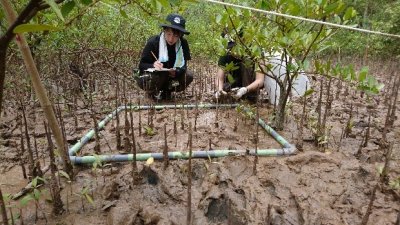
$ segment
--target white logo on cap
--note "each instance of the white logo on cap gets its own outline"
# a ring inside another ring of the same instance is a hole
[[[179,17],[175,17],[174,20],[175,23],[179,24],[180,22],[180,18]]]

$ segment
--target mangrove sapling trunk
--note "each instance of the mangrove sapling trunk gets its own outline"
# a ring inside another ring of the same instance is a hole
[[[24,123],[24,133],[27,144],[28,158],[28,176],[32,177],[31,178],[31,179],[37,176],[38,175],[34,173],[35,169],[33,154],[32,149],[30,143],[30,139],[28,131],[28,126],[25,112],[25,108],[22,102],[20,100],[20,103],[22,111],[22,116]]]
[[[214,125],[216,129],[217,128],[219,127],[218,119],[219,121],[219,99],[217,98],[216,112]]]
[[[400,82],[400,76],[395,83],[394,85],[394,89],[392,93],[392,98],[394,99],[392,105],[392,110],[391,110],[389,122],[390,126],[393,126],[394,122],[396,118],[396,109],[397,109],[396,105],[398,97],[399,88]]]
[[[94,150],[96,154],[100,154],[101,153],[100,144],[99,131],[96,118],[95,114],[92,110],[91,116],[93,124],[93,128],[95,133],[94,138],[95,136],[95,143]]]
[[[138,104],[139,108],[138,112],[139,110],[139,118],[138,125],[139,135],[140,137],[142,133],[141,130],[142,125],[141,118],[141,112],[140,108],[141,106],[141,102],[139,98]]]
[[[198,97],[195,97],[196,101],[195,99],[196,102],[195,103],[196,106],[195,111],[195,116],[194,127],[194,131],[197,131],[197,127],[196,129],[197,125],[197,120],[199,112],[198,107]]]
[[[256,104],[256,109],[255,128],[256,130],[254,134],[255,135],[254,139],[255,143],[255,154],[253,168],[253,175],[256,175],[257,173],[258,154],[258,146],[259,138],[258,140],[259,133],[258,135],[259,129],[258,123],[259,119],[259,115],[258,104],[258,100]]]
[[[388,185],[389,181],[389,177],[390,163],[393,147],[393,143],[390,143],[385,153],[385,163],[381,174],[380,177],[381,182],[387,185]]]
[[[230,199],[229,198],[227,199],[228,203],[227,205],[228,205],[227,209],[228,207],[227,212],[227,225],[232,225],[232,217],[231,213],[232,207],[231,203],[232,204]]]
[[[177,133],[177,123],[176,119],[177,120],[176,105],[177,105],[176,102],[176,95],[174,98],[174,106],[175,104],[174,113],[174,119],[173,123],[174,129],[173,127],[174,131],[174,135],[178,134]]]
[[[355,153],[355,157],[358,159],[360,159],[362,152],[363,145],[364,143],[365,137],[362,137],[362,139],[359,145],[358,151]]]
[[[33,131],[34,144],[34,148],[35,152],[36,160],[39,160],[39,156],[37,142],[36,133],[37,132]],[[36,125],[36,122],[35,123]]]
[[[367,147],[368,145],[368,143],[370,135],[370,125],[371,115],[371,111],[369,114],[367,127],[366,129],[365,136],[364,140],[363,147]]]
[[[3,196],[1,189],[1,186],[0,189],[0,208],[2,216],[3,225],[8,225],[8,218],[7,214],[6,207]]]
[[[330,112],[333,99],[331,93],[331,86],[332,78],[329,78],[329,80],[326,95],[327,95],[326,100],[325,107],[325,111],[324,116],[322,122],[322,126],[321,131],[324,138],[324,139],[327,138],[328,134],[327,135],[326,124],[327,119],[330,115]],[[325,143],[322,145],[326,146]]]
[[[116,118],[116,136],[117,148],[118,150],[122,148],[121,143],[120,125],[119,115],[117,113]],[[117,110],[119,106],[119,82],[118,75],[114,77],[116,77],[116,81],[115,98],[115,110]]]
[[[400,211],[397,216],[397,221],[396,219],[395,225],[400,225]]]
[[[125,120],[124,133],[124,152],[126,153],[131,152],[130,147],[130,141],[129,137],[130,125],[128,117],[127,102],[127,100],[124,93],[124,104],[125,108],[124,113]],[[124,81],[124,85],[125,87],[125,83]]]
[[[182,105],[183,106],[181,112],[181,119],[180,117],[181,121],[180,120],[181,123],[181,130],[184,130],[184,106],[185,106],[183,102]]]
[[[61,130],[61,133],[63,140],[64,147],[62,152],[66,153],[68,152],[67,137],[66,139],[65,125],[62,114],[60,108],[61,107],[58,107],[58,111],[55,110],[59,118],[59,122]],[[70,176],[70,179],[73,179],[74,175],[73,170],[73,168],[68,156],[68,160],[64,160],[62,161],[69,163],[66,165],[64,165],[64,169],[66,173]],[[62,153],[61,155],[63,155]]]
[[[164,124],[164,145],[163,154],[164,168],[167,168],[169,164],[168,150],[167,139],[167,133],[166,124]]]
[[[19,221],[20,221],[19,225],[24,225],[23,218],[23,212],[21,207],[20,210]]]
[[[298,133],[296,147],[299,151],[303,151],[303,128],[305,119],[307,103],[307,95],[305,94],[302,99],[303,99],[303,108],[302,113],[300,117],[300,120],[298,129]],[[308,83],[306,83],[306,91],[308,87]]]
[[[378,182],[374,187],[372,191],[372,192],[369,204],[365,213],[360,224],[361,225],[367,225],[369,218],[369,217],[372,212],[373,203],[374,203],[376,197],[376,193],[378,186]]]
[[[236,115],[236,118],[234,122],[234,126],[233,131],[236,132],[237,132],[238,125],[239,121],[239,119]]]
[[[50,171],[51,173],[50,186],[52,198],[53,210],[53,214],[56,215],[61,215],[64,211],[63,207],[63,203],[61,199],[60,190],[60,188],[56,179],[56,175],[57,169],[55,162],[54,147],[51,137],[51,131],[47,129],[47,125],[44,121],[44,126],[48,144],[48,148],[50,161]]]
[[[24,158],[25,149],[23,133],[22,128],[23,124],[21,119],[19,125],[20,129],[20,140],[21,150],[19,156],[20,161],[19,162],[21,166],[22,170],[22,172],[24,179],[27,179],[27,176],[25,166],[25,156]]]
[[[291,89],[291,85],[289,81],[288,86],[288,90],[287,90],[283,87],[281,87],[281,95],[280,95],[276,113],[275,124],[277,130],[283,130],[285,119],[285,114],[286,104],[288,100],[289,96],[289,93]]]
[[[89,106],[91,111],[91,115],[90,115],[92,119],[93,125],[93,129],[95,133],[94,135],[95,139],[95,143],[94,150],[96,154],[100,154],[101,152],[100,146],[100,142],[99,131],[97,123],[96,114],[95,110],[93,106],[93,97],[91,88],[92,86],[91,84],[89,87],[89,102],[90,106]]]
[[[315,134],[315,142],[318,146],[320,137],[322,137],[322,101],[323,95],[324,83],[322,77],[320,80],[320,89],[318,101],[316,111],[318,115],[317,124],[316,130],[317,128],[317,130]]]
[[[189,151],[188,170],[188,188],[187,192],[188,196],[187,205],[187,225],[191,225],[192,212],[191,211],[191,196],[192,178],[192,125],[190,121],[189,126],[189,136],[188,141],[189,147]]]
[[[137,169],[136,154],[136,143],[134,131],[133,120],[133,113],[131,109],[130,114],[130,119],[131,133],[132,141],[131,150],[133,155],[132,166],[132,173],[133,183],[135,183],[135,181],[137,173]]]
[[[154,127],[154,121],[155,111],[155,107],[152,103],[149,110],[150,121],[148,125],[153,129]]]
[[[11,225],[15,225],[15,223],[13,213],[11,206],[9,209],[11,221]]]
[[[73,107],[74,113],[73,111],[74,125],[75,131],[79,130],[78,129],[78,119],[77,112],[78,108],[77,103],[78,105],[77,101],[77,97],[74,93],[73,95]]]
[[[383,104],[386,105],[388,105],[388,103],[391,98],[392,94],[391,90],[393,90],[394,86],[396,82],[395,83],[395,78],[393,73],[391,73],[390,78],[386,80],[389,82],[385,84],[385,87],[392,87],[390,88],[384,88],[384,100]],[[393,87],[392,85],[393,83]]]
[[[351,102],[350,107],[349,117],[344,129],[343,135],[342,135],[341,139],[343,138],[347,138],[352,131],[352,128],[353,124],[352,126],[353,121],[352,123],[353,111],[353,105]]]
[[[387,138],[386,136],[390,126],[390,115],[392,104],[389,104],[386,115],[385,120],[384,128],[383,129],[382,134],[382,138],[380,144],[381,148],[386,148],[387,146]],[[388,101],[391,102],[391,99]]]
[[[337,87],[336,92],[335,99],[338,100],[341,92],[342,86],[342,82],[339,78],[337,81]]]

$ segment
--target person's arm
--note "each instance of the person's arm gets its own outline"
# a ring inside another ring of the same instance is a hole
[[[257,91],[257,89],[261,89],[264,85],[264,74],[259,72],[256,72],[256,76],[255,81],[254,81],[250,84],[247,86],[246,87],[248,92]]]
[[[224,82],[225,78],[225,74],[223,69],[219,68],[217,73],[216,80],[216,90],[219,91],[223,91]]]
[[[264,82],[264,74],[259,72],[256,72],[256,77],[255,81],[254,81],[250,84],[248,86],[239,88],[236,93],[235,98],[240,98],[244,95],[250,92],[257,91],[257,89],[259,89],[263,87]]]
[[[151,53],[152,51],[158,58],[158,45],[156,42],[156,37],[151,37],[147,42],[142,52],[141,57],[139,64],[139,68],[141,72],[149,68],[153,68],[156,61],[156,60],[154,57]]]

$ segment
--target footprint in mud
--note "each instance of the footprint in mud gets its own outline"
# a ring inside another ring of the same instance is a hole
[[[210,221],[215,222],[222,222],[228,219],[228,204],[226,199],[224,198],[221,198],[217,199],[212,199],[209,204],[208,206],[208,210],[207,211],[206,216]]]
[[[238,210],[235,205],[235,203],[229,203],[230,199],[225,197],[225,195],[223,195],[219,198],[215,199],[210,199],[210,201],[208,205],[207,211],[205,215],[210,222],[215,223],[223,223],[228,222],[228,224],[235,225],[244,225],[248,223],[245,220],[245,215],[241,214]]]
[[[148,183],[152,185],[157,185],[159,182],[159,178],[156,172],[154,171],[149,167],[145,166],[141,172],[139,174],[142,179],[143,184],[144,183]]]

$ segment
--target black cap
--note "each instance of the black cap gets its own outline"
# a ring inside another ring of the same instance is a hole
[[[183,33],[186,34],[190,34],[190,32],[185,29],[185,23],[186,23],[185,19],[181,16],[177,14],[169,14],[166,19],[166,23],[164,24],[160,24],[160,26],[165,28],[166,27],[172,28],[178,30]]]

